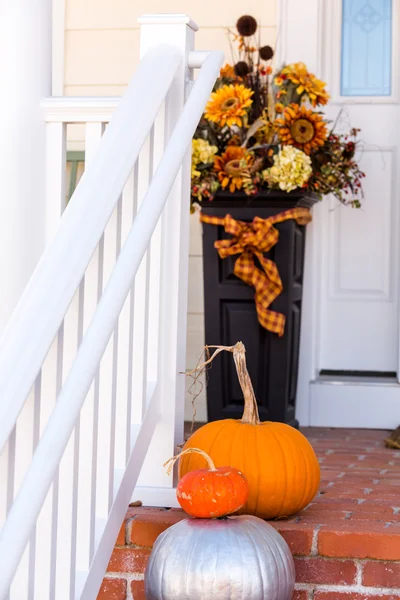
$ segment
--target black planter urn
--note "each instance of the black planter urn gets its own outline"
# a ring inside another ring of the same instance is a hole
[[[263,328],[258,322],[254,298],[255,290],[234,275],[234,265],[239,254],[221,260],[213,244],[218,240],[229,238],[222,226],[203,223],[203,257],[205,309],[205,344],[210,345],[232,345],[241,340],[246,347],[247,363],[259,406],[260,420],[281,421],[298,428],[295,416],[296,393],[299,353],[302,293],[306,226],[298,225],[295,220],[291,219],[275,225],[279,233],[279,242],[265,255],[276,263],[283,285],[283,291],[271,305],[270,309],[284,314],[286,318],[285,332],[282,337]],[[264,219],[296,207],[310,207],[319,199],[314,195],[298,192],[290,193],[267,191],[252,197],[239,193],[219,192],[213,201],[202,205],[202,214],[224,218],[228,213],[236,220],[251,222],[256,216]],[[208,373],[207,395],[208,421],[228,418],[241,419],[243,408],[243,400],[231,354],[223,352],[216,356]]]

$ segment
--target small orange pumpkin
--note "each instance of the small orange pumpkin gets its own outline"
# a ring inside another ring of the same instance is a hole
[[[196,447],[206,452],[217,465],[229,464],[236,468],[246,477],[249,487],[249,498],[238,514],[249,514],[268,519],[288,516],[296,513],[309,504],[318,491],[320,479],[320,470],[317,458],[311,445],[302,433],[291,426],[277,422],[260,422],[255,395],[246,365],[244,345],[240,342],[231,347],[218,347],[217,353],[224,349],[232,352],[244,398],[244,412],[241,420],[227,419],[208,423],[195,432],[185,444],[184,449]],[[190,471],[200,469],[205,461],[200,455],[182,454],[179,464],[179,477],[186,477]]]
[[[203,518],[216,518],[225,516],[235,513],[246,503],[249,492],[248,484],[245,478],[239,470],[228,466],[216,468],[210,457],[203,451],[197,448],[189,448],[167,462],[172,463],[170,470],[176,460],[184,455],[196,453],[201,455],[208,463],[208,469],[191,470],[179,482],[176,493],[178,501],[183,510],[192,517]]]

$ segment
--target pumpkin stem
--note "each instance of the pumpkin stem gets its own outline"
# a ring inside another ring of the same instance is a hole
[[[247,423],[256,425],[260,423],[257,401],[255,395],[252,383],[247,369],[245,353],[245,347],[242,342],[238,342],[234,347],[233,352],[233,356],[239,381],[244,397],[244,410],[241,422],[243,423]]]
[[[252,384],[247,368],[245,354],[245,347],[242,342],[238,342],[233,346],[221,346],[213,345],[205,347],[206,351],[210,348],[216,349],[210,358],[191,371],[186,373],[187,376],[193,376],[195,373],[197,378],[199,373],[203,372],[204,368],[211,363],[218,354],[223,351],[233,352],[233,356],[240,385],[244,396],[244,410],[241,422],[255,425],[260,423],[258,408],[257,402]]]
[[[163,467],[167,469],[167,474],[170,475],[174,466],[176,461],[182,456],[187,454],[196,453],[201,454],[206,461],[207,461],[208,467],[210,471],[215,471],[217,470],[214,463],[209,455],[204,451],[198,448],[189,448],[171,458],[164,463]]]

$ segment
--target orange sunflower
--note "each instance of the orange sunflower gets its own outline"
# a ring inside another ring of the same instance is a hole
[[[220,73],[220,78],[223,78],[234,79],[236,76],[234,68],[230,64],[226,64],[225,66],[221,68]]]
[[[222,155],[214,157],[214,169],[218,174],[218,178],[222,188],[225,189],[229,186],[229,190],[232,194],[236,189],[238,190],[242,189],[244,181],[249,175],[249,168],[253,161],[253,157],[244,148],[236,146],[228,146]]]
[[[314,112],[303,105],[299,105],[292,103],[285,109],[281,118],[275,120],[281,142],[285,145],[292,145],[300,149],[309,155],[312,151],[317,149],[324,144],[328,134],[326,124],[320,114]]]
[[[247,113],[248,108],[251,107],[253,91],[241,84],[231,84],[223,86],[211,94],[210,100],[205,109],[205,118],[216,123],[221,127],[228,125],[228,127],[236,125],[242,127],[242,119]]]
[[[288,80],[289,80],[297,86],[296,92],[301,96],[303,94],[307,94],[313,107],[327,104],[329,99],[329,95],[326,90],[326,84],[322,81],[318,79],[311,73],[309,73],[305,64],[301,62],[291,64],[283,68],[281,74],[286,76]]]

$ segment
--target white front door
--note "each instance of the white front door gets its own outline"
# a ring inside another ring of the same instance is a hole
[[[307,252],[307,284],[313,288],[313,294],[308,290],[305,300],[313,305],[304,308],[299,410],[301,422],[309,425],[367,427],[394,427],[400,423],[399,349],[400,211],[400,68],[399,53],[400,21],[399,0],[307,0],[301,3],[303,9],[311,12],[319,30],[311,42],[304,40],[308,47],[308,55],[317,54],[312,69],[327,82],[332,99],[325,113],[334,121],[339,116],[338,131],[355,127],[361,129],[358,159],[367,176],[364,182],[365,198],[362,208],[358,210],[342,206],[334,199],[326,198],[315,211],[313,229]],[[298,60],[302,60],[302,34],[299,33]],[[287,9],[285,19],[297,18]],[[288,39],[292,62],[294,49]]]

